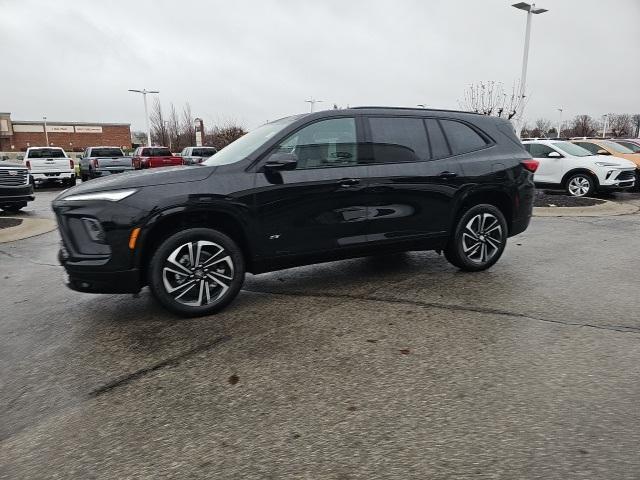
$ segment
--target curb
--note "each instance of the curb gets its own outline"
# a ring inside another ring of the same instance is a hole
[[[13,227],[5,228],[0,230],[0,243],[4,243],[16,241],[50,232],[56,229],[57,225],[55,221],[49,219],[37,218],[31,218],[17,217],[24,221],[20,225]]]
[[[533,217],[589,217],[612,216],[627,215],[637,213],[640,209],[638,206],[628,203],[621,203],[605,200],[606,203],[587,207],[534,207],[533,212]]]

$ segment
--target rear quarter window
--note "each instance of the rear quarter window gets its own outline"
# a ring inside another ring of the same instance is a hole
[[[452,151],[452,155],[457,155],[472,152],[486,147],[489,143],[479,133],[469,126],[461,122],[452,120],[446,120],[444,119],[440,121],[445,134]]]

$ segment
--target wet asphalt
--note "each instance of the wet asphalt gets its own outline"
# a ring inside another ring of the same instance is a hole
[[[534,218],[528,231],[511,239],[502,260],[488,272],[461,274],[435,253],[414,253],[349,260],[248,277],[244,289],[233,304],[217,316],[185,320],[170,315],[155,304],[146,289],[138,297],[80,294],[66,289],[57,259],[58,232],[0,245],[0,479],[72,478],[360,479],[464,479],[468,478],[541,479],[636,479],[640,477],[640,214],[597,218]],[[56,191],[40,190],[25,215],[52,216],[48,206]],[[640,195],[625,194],[624,200],[640,204]]]

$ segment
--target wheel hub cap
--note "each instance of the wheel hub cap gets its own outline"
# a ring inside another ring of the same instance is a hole
[[[470,261],[481,264],[491,261],[500,250],[503,242],[503,231],[499,221],[493,214],[487,213],[482,213],[472,217],[467,223],[462,234],[462,246],[463,252]]]

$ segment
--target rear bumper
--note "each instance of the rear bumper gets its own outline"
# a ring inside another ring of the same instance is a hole
[[[108,176],[114,174],[122,173],[135,170],[132,166],[130,167],[121,167],[110,169],[95,169],[90,172],[90,176],[94,178]]]
[[[17,203],[22,204],[26,202],[33,201],[35,198],[33,194],[33,185],[25,185],[23,186],[0,186],[0,205],[8,205]]]
[[[70,179],[75,177],[75,173],[70,171],[61,172],[57,172],[53,171],[54,172],[46,172],[38,173],[30,172],[31,176],[34,181],[46,181],[64,179]]]

